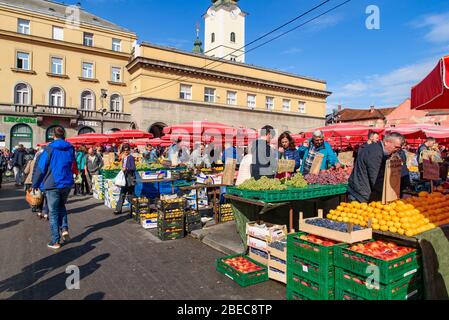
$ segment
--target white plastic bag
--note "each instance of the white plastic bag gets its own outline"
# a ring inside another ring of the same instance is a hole
[[[114,181],[114,185],[118,186],[119,187],[125,187],[126,185],[126,179],[123,171],[120,171],[116,177],[115,177]]]

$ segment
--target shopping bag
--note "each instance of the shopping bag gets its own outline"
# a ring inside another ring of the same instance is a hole
[[[114,180],[114,185],[118,186],[119,187],[125,187],[126,185],[126,179],[123,171],[120,171]]]
[[[43,196],[40,190],[38,190],[30,189],[26,191],[26,199],[27,203],[31,206],[38,206],[42,203],[43,199]]]
[[[79,175],[76,175],[75,182],[75,184],[81,184],[82,182],[82,178],[81,174],[77,174]]]
[[[5,177],[12,177],[14,175],[13,172],[14,171],[8,170],[5,172]]]

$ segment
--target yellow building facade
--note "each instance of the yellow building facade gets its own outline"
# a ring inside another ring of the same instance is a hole
[[[135,50],[133,59],[127,67],[130,74],[131,98],[130,103],[134,121],[140,129],[153,131],[156,135],[161,126],[187,121],[204,120],[222,122],[231,125],[258,128],[269,123],[280,130],[296,132],[324,125],[326,102],[326,98],[331,94],[326,89],[326,82],[236,62],[218,59],[201,54],[197,54],[147,43],[142,43]]]
[[[0,0],[0,76],[2,80],[2,88],[0,92],[0,130],[7,138],[0,145],[11,147],[20,143],[33,148],[39,143],[51,141],[52,132],[56,125],[66,129],[67,136],[73,136],[79,133],[107,131],[113,129],[128,129],[130,125],[129,93],[129,78],[126,69],[133,46],[137,38],[135,34],[100,18],[87,13],[80,7],[39,0],[30,0],[25,2],[10,0]]]

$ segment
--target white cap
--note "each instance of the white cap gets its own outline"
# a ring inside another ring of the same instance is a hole
[[[324,136],[322,131],[318,130],[317,130],[313,132],[313,136],[318,137],[322,137]]]

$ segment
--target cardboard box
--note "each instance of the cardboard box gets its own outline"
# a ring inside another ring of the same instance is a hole
[[[263,223],[267,228],[260,228],[256,222],[248,222],[246,226],[246,234],[254,238],[257,238],[262,240],[271,242],[274,241],[286,239],[287,235],[287,226],[275,225],[268,223]]]
[[[141,224],[144,229],[152,229],[157,228],[158,220],[157,218],[153,219],[151,219],[141,218]]]
[[[255,238],[248,236],[247,243],[248,246],[254,248],[259,249],[257,250],[262,250],[268,253],[268,243],[265,241]]]
[[[266,266],[268,265],[268,258],[265,258],[252,251],[250,246],[248,256],[252,259]]]

